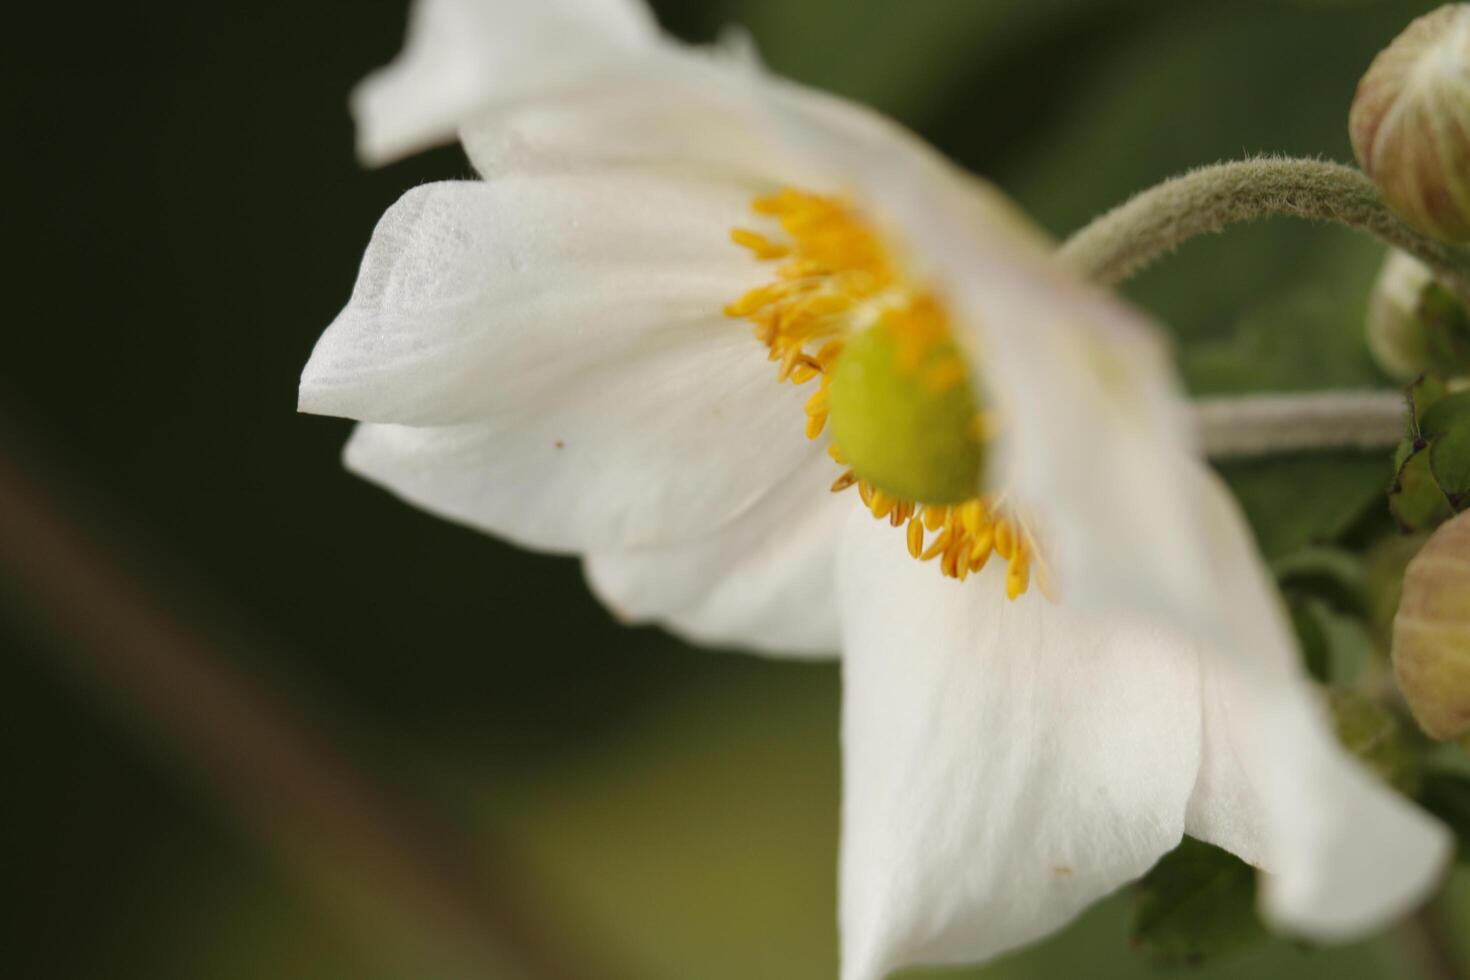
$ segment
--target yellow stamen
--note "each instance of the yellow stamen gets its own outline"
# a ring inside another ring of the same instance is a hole
[[[925,529],[922,520],[915,518],[909,521],[907,529],[907,545],[910,556],[916,559],[920,558],[923,552],[924,536]]]
[[[751,251],[758,260],[769,260],[782,258],[790,254],[790,246],[774,243],[760,233],[740,228],[731,229],[730,237],[734,243]]]
[[[953,537],[951,529],[946,528],[920,556],[921,561],[929,561],[941,554],[945,553]]]
[[[821,380],[805,404],[806,436],[819,439],[828,428],[833,374],[850,338],[875,323],[889,324],[894,366],[913,373],[923,390],[941,395],[968,381],[970,370],[951,341],[946,310],[933,293],[913,283],[875,228],[854,206],[842,199],[788,188],[754,199],[752,209],[766,229],[732,228],[729,238],[759,261],[774,263],[772,280],[745,293],[725,308],[727,316],[748,320],[757,341],[766,347],[779,381],[802,385]],[[1005,589],[1012,600],[1025,592],[1033,579],[1047,599],[1056,599],[1049,569],[1020,513],[995,497],[978,495],[961,502],[931,503],[880,490],[853,470],[835,443],[825,449],[843,471],[830,486],[833,493],[856,487],[864,507],[876,518],[905,529],[905,545],[911,558],[927,562],[938,559],[942,575],[961,581],[984,568],[994,553],[1006,561]],[[1003,423],[996,411],[982,406],[971,419],[967,434],[983,445],[994,439]]]
[[[997,553],[1010,562],[1016,554],[1016,540],[1015,529],[1009,520],[1003,519],[997,522],[994,547]]]

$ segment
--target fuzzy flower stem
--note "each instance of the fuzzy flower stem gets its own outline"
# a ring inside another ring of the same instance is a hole
[[[1197,235],[1219,232],[1231,224],[1274,215],[1286,215],[1331,222],[1365,231],[1425,262],[1449,289],[1470,305],[1470,251],[1433,241],[1415,232],[1392,213],[1369,178],[1353,167],[1311,159],[1265,157],[1201,167],[1143,191],[1074,234],[1060,249],[1061,259],[1104,286],[1120,284]]]
[[[1252,457],[1309,450],[1353,449],[1366,451],[1387,449],[1398,444],[1405,434],[1406,408],[1404,397],[1399,391],[1330,391],[1314,393],[1211,398],[1195,401],[1196,420],[1205,453],[1215,459]]]

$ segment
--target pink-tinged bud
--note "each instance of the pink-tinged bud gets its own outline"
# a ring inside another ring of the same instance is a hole
[[[1456,2],[1417,19],[1376,58],[1360,81],[1349,117],[1350,133],[1357,160],[1391,207],[1412,227],[1438,240],[1455,243],[1470,240],[1470,4]]]
[[[1470,511],[1440,526],[1408,566],[1400,606],[1394,620],[1392,657],[1398,684],[1421,728],[1434,739],[1452,739],[1470,732]]]

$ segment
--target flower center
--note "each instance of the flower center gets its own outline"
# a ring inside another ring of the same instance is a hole
[[[916,560],[937,561],[944,576],[960,580],[981,569],[995,553],[1007,562],[1007,594],[1013,599],[1026,592],[1033,577],[1045,595],[1053,593],[1033,536],[1003,494],[980,494],[991,420],[976,394],[966,360],[954,338],[946,308],[934,291],[913,283],[868,219],[845,200],[788,188],[753,201],[753,211],[773,226],[770,234],[742,228],[732,230],[731,239],[763,262],[777,263],[772,281],[746,293],[726,308],[726,315],[749,320],[778,368],[778,379],[800,385],[821,378],[806,406],[806,434],[816,440],[831,424],[830,456],[848,468],[831,487],[836,493],[854,486],[873,517],[906,529],[908,551]]]

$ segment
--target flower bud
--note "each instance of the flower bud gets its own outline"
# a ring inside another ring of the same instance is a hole
[[[1374,60],[1359,84],[1349,117],[1350,136],[1359,163],[1403,221],[1427,235],[1445,242],[1470,241],[1470,4],[1456,2],[1417,19]]]
[[[1370,295],[1366,326],[1368,345],[1379,367],[1396,380],[1408,382],[1427,371],[1449,377],[1470,376],[1470,317],[1461,303],[1435,279],[1430,269],[1414,257],[1397,250],[1390,250]]]
[[[1465,513],[1441,526],[1407,567],[1401,603],[1394,620],[1392,656],[1397,682],[1422,730],[1435,739],[1451,739],[1470,732],[1470,513]]]

